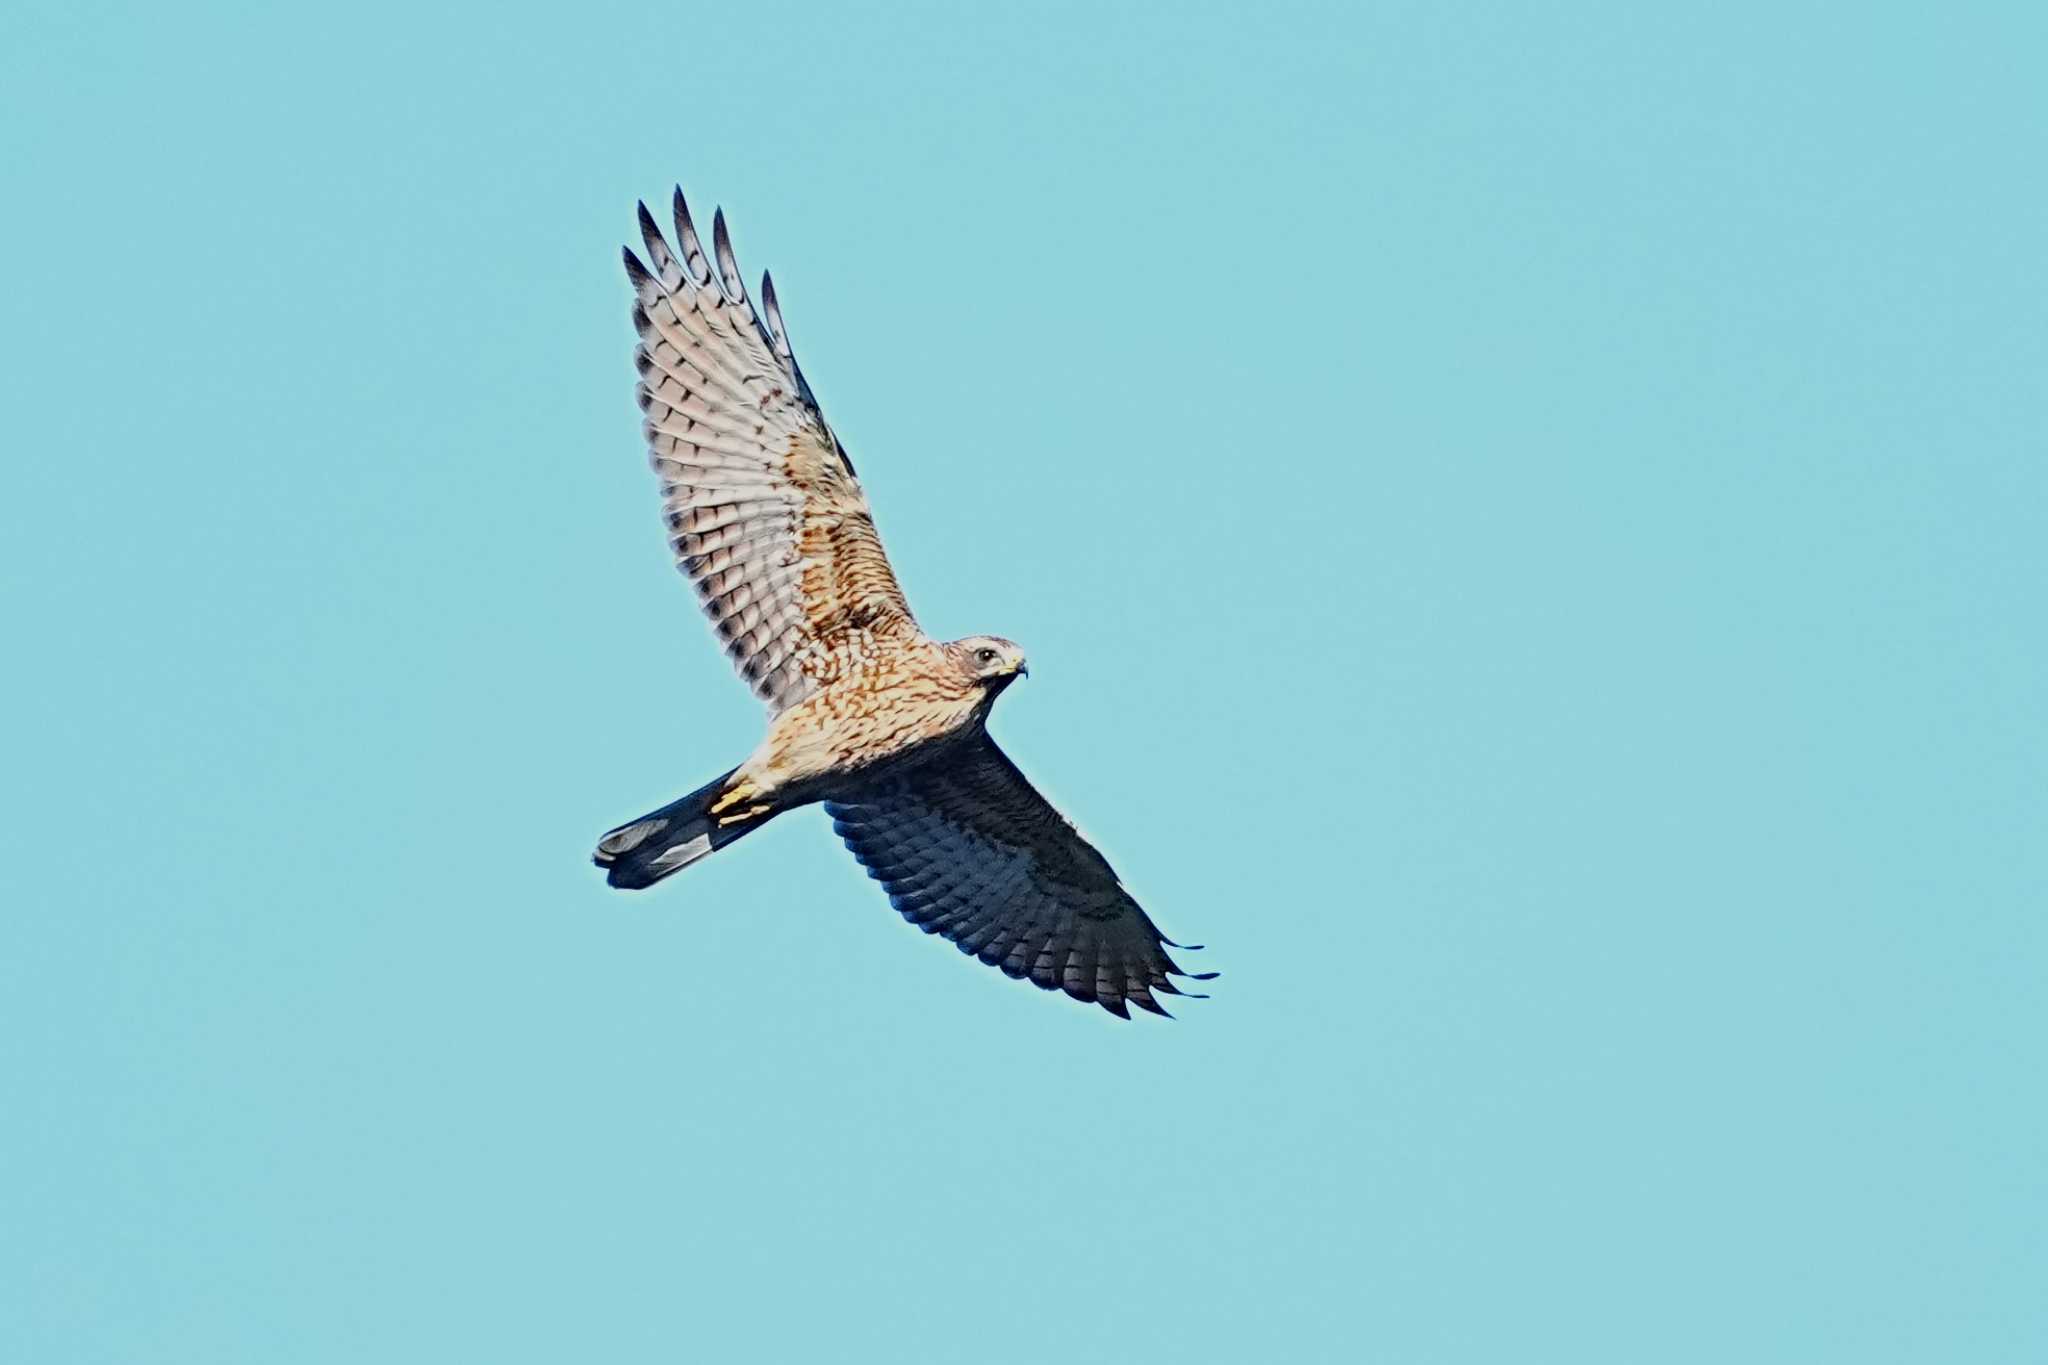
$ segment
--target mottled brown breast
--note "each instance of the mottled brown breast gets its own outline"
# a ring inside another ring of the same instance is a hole
[[[980,685],[967,678],[937,644],[925,639],[849,631],[817,674],[821,687],[812,695],[775,719],[770,731],[769,749],[772,764],[791,781],[836,777],[866,780],[879,768],[914,759],[951,738],[979,731],[987,695]]]

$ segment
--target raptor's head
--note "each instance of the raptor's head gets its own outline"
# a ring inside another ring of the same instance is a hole
[[[1020,676],[1029,676],[1024,653],[1020,646],[1009,640],[992,636],[971,636],[953,642],[947,647],[970,678],[996,689],[1006,686]]]

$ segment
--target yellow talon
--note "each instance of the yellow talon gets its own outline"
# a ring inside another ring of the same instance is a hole
[[[757,803],[729,815],[715,815],[716,822],[722,827],[746,822],[771,810],[771,805],[767,803]]]
[[[709,808],[709,813],[715,817],[722,816],[724,812],[733,806],[754,796],[757,790],[752,783],[743,781],[735,784],[723,793]]]

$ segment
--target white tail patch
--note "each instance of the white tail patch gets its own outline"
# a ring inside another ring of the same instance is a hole
[[[666,849],[655,858],[650,865],[652,870],[664,875],[708,854],[713,849],[710,833],[703,833]]]
[[[605,836],[599,843],[599,852],[613,857],[630,851],[646,841],[650,836],[667,827],[667,819],[645,819],[620,828]]]

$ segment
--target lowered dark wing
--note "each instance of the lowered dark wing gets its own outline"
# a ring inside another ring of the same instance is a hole
[[[850,799],[825,803],[838,832],[906,919],[1006,973],[1128,1017],[1127,1002],[1163,1014],[1155,996],[1184,994],[1171,978],[1210,979],[1215,973],[1186,974],[1165,950],[1171,945],[1123,887],[1107,862],[984,734],[955,757],[932,762]]]

